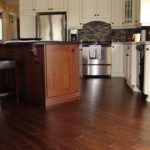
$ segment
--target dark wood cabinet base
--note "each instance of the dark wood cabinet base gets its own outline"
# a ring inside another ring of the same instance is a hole
[[[80,98],[79,94],[78,93],[74,93],[76,94],[64,95],[57,97],[47,98],[46,101],[46,106],[57,104],[58,104],[71,101],[79,100]]]
[[[25,99],[33,101],[43,106],[51,105],[66,102],[75,100],[79,100],[79,83],[80,79],[79,70],[79,44],[73,44],[60,42],[58,43],[44,43],[40,44],[38,43],[15,43],[0,45],[0,59],[15,59],[18,64],[18,68],[20,76],[20,95]]]

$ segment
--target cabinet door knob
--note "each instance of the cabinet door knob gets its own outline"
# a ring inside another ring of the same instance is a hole
[[[35,9],[32,10],[35,11]]]
[[[99,14],[96,15],[99,16]]]
[[[129,56],[127,53],[126,56]]]
[[[129,47],[126,49],[131,49]]]
[[[146,48],[147,51],[149,51],[149,48]]]
[[[53,10],[53,8],[50,9]]]
[[[48,8],[48,10],[51,10],[51,8]]]
[[[96,14],[93,16],[98,16]]]
[[[114,22],[111,23],[114,24]]]

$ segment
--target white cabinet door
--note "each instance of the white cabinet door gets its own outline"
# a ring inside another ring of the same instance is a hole
[[[49,9],[51,9],[53,11],[66,11],[66,0],[49,0]]]
[[[97,14],[96,9],[96,0],[81,0],[80,6],[80,10],[82,14],[81,13],[81,18],[84,24],[85,23],[89,22],[95,19]]]
[[[137,7],[136,4],[136,0],[123,0],[123,24],[124,28],[135,28],[136,26],[136,11]]]
[[[127,70],[126,74],[126,78],[128,83],[131,84],[131,57],[132,59],[131,54],[128,50],[126,53],[126,72]]]
[[[20,38],[35,38],[36,37],[35,30],[35,13],[29,13],[27,14],[20,14]]]
[[[66,0],[34,0],[35,2],[36,13],[37,12],[42,12],[57,11],[66,11]]]
[[[128,84],[132,83],[131,82],[131,55],[130,50],[131,52],[131,46],[129,45],[124,45],[124,49],[125,55],[124,54],[125,59],[124,57],[125,63],[124,62],[125,66],[125,79],[126,79]]]
[[[138,83],[139,79],[137,78],[139,78],[138,71],[138,64],[139,66],[138,62],[137,53],[136,47],[136,43],[129,43],[131,44],[126,44],[124,45],[125,57],[125,77],[127,81],[127,83],[133,91],[138,92],[139,92]]]
[[[140,0],[134,0],[135,6],[134,10],[135,12],[134,11],[135,15],[135,23],[136,27],[140,27],[141,26],[140,21]]]
[[[86,23],[92,21],[102,21],[110,23],[111,21],[111,1],[113,0],[104,0],[106,1],[102,0],[81,0],[80,6],[80,10],[82,14],[81,17],[83,23]]]
[[[20,12],[27,12],[27,13],[35,11],[35,0],[19,0],[19,6]]]
[[[123,66],[123,45],[120,43],[113,43],[112,46],[112,72],[111,76],[118,77],[123,77],[124,76],[123,69],[124,71]]]
[[[41,12],[48,11],[49,7],[49,0],[36,0],[36,10],[37,12]]]
[[[150,68],[149,70],[150,66],[150,43],[149,43],[145,45],[145,52],[144,67],[144,94],[148,95],[147,96],[146,100],[150,102]]]
[[[131,28],[140,27],[140,0],[113,0],[112,5],[112,28],[116,29],[125,28],[125,29],[127,28]]]
[[[128,84],[131,85],[131,54],[130,53],[126,48],[125,53],[125,78]]]
[[[68,11],[67,9],[68,14],[67,12],[68,18],[68,28],[82,28],[82,25],[80,21],[80,12],[79,7],[80,9],[79,5],[80,7],[80,0],[69,0],[68,3]]]
[[[114,28],[118,29],[116,28],[122,28],[122,0],[113,0],[112,5],[112,23],[111,21],[112,28],[116,29]]]
[[[141,16],[140,21],[142,24],[142,25],[146,26],[150,26],[150,14],[149,16],[150,12],[150,0],[141,0],[141,13],[140,18]]]
[[[98,19],[102,21],[110,23],[111,21],[111,8],[112,0],[97,0],[96,3],[96,9],[97,13],[96,11],[97,17]]]
[[[145,53],[144,68],[144,92],[146,95],[150,95],[150,68],[149,70],[150,66],[150,45],[147,45],[146,43],[145,49]],[[150,99],[150,96],[149,97]]]

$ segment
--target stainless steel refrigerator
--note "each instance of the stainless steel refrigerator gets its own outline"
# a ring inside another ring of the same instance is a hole
[[[46,41],[66,41],[67,37],[66,39],[67,32],[66,34],[67,30],[66,12],[65,14],[65,12],[57,13],[58,12],[54,13],[38,13],[36,17],[36,36],[37,38],[41,38],[41,40]]]

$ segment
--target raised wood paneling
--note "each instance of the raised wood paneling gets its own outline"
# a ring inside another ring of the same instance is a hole
[[[72,81],[71,92],[74,93],[78,93],[79,91],[79,77],[80,79],[79,74],[80,76],[79,69],[79,46],[77,45],[70,45],[71,54],[71,58],[72,62],[71,60],[72,66],[71,67],[72,71],[71,69],[72,77]]]
[[[52,45],[53,44],[34,45],[25,43],[27,44],[17,44],[11,45],[11,44],[0,47],[0,59],[13,59],[17,60],[18,67],[20,76],[20,95],[25,99],[31,100],[37,103],[39,103],[45,106],[68,101],[74,100],[79,98],[79,78],[80,80],[79,73],[79,44],[58,44]]]
[[[68,45],[48,45],[47,44],[45,53],[46,67],[46,71],[47,91],[47,95],[48,97],[64,95],[70,93],[71,91],[71,59],[72,57],[71,52]]]

